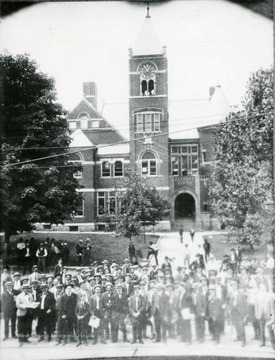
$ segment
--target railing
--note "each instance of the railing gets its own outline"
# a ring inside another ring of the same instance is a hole
[[[172,179],[175,181],[194,181],[196,176],[198,176],[198,175],[182,176],[176,176],[171,175]],[[202,175],[198,178],[202,181],[208,180],[209,178],[209,177],[204,175],[203,177]]]

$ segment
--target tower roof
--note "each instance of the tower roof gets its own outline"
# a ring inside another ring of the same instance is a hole
[[[149,13],[149,8],[147,8],[147,14],[140,32],[135,44],[133,48],[133,55],[148,55],[161,54],[163,53],[163,49],[157,36],[155,32],[151,17]]]
[[[224,119],[229,114],[230,110],[230,106],[229,102],[222,89],[220,85],[218,85],[212,90],[214,91],[210,98],[209,105],[209,115],[212,116],[221,117],[219,118]]]

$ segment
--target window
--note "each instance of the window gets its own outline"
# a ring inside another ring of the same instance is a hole
[[[88,114],[84,113],[83,113],[79,115],[80,124],[80,128],[83,129],[88,129],[88,122],[89,118]]]
[[[69,226],[69,231],[73,232],[76,231],[77,233],[78,229],[78,226]]]
[[[114,214],[116,210],[116,207],[117,203],[115,194],[112,192],[98,192],[97,197],[97,213],[98,215],[102,215],[106,213],[106,212],[110,214]]]
[[[146,95],[147,93],[147,81],[145,80],[143,80],[141,84],[141,89],[142,95]]]
[[[202,154],[201,152],[202,156],[202,163],[206,162],[206,150],[202,150]]]
[[[151,114],[145,114],[145,132],[151,132]]]
[[[171,171],[172,175],[179,176],[177,175],[184,176],[188,176],[198,174],[198,146],[193,144],[192,145],[176,146],[171,146]]]
[[[115,161],[114,166],[114,176],[117,177],[123,176],[123,165],[122,161]]]
[[[143,114],[137,114],[136,119],[137,123],[136,124],[136,130],[138,133],[143,132]]]
[[[101,215],[105,213],[105,193],[103,192],[99,192],[97,197],[98,201],[97,205],[98,215]]]
[[[156,132],[160,132],[160,113],[158,112],[142,112],[137,114],[136,115],[136,132],[139,133],[143,133],[143,132],[147,133]]]
[[[76,121],[69,121],[69,129],[71,129],[72,130],[77,128],[77,125]]]
[[[104,161],[102,164],[102,177],[110,177],[111,175],[111,165],[109,161]]]
[[[153,153],[149,152],[148,152],[144,154],[142,158],[142,175],[152,176],[157,175],[157,170],[156,159]]]
[[[84,200],[82,200],[82,201],[78,206],[76,210],[74,212],[74,216],[77,217],[83,217],[84,215]]]
[[[43,227],[44,230],[51,230],[51,224],[44,224]]]
[[[154,130],[155,132],[159,132],[160,130],[160,113],[155,113],[154,116]]]
[[[94,128],[99,128],[99,121],[97,120],[93,120],[91,123],[91,127]]]

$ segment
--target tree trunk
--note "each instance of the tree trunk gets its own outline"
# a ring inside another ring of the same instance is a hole
[[[5,244],[7,256],[9,256],[10,252],[10,233],[9,229],[6,228],[5,231]]]
[[[251,252],[255,252],[254,251],[253,243],[250,243],[250,248]]]

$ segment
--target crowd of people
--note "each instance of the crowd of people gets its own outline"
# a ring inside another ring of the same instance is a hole
[[[68,267],[61,255],[62,251],[56,254],[56,263],[49,274],[42,273],[46,266],[39,259],[46,248],[44,244],[36,250],[38,262],[32,266],[30,274],[26,275],[5,268],[2,277],[2,285],[4,289],[2,296],[2,309],[4,316],[4,341],[11,336],[19,339],[19,346],[32,341],[32,337],[37,336],[39,341],[56,341],[56,345],[76,342],[76,346],[90,343],[95,344],[99,341],[104,344],[108,341],[115,343],[119,341],[143,344],[144,341],[165,342],[170,338],[177,339],[189,346],[194,340],[202,344],[206,339],[206,334],[210,334],[212,341],[216,344],[220,343],[230,324],[235,329],[236,339],[242,346],[246,346],[246,324],[251,323],[254,330],[254,339],[259,341],[259,346],[265,346],[267,333],[272,347],[275,349],[275,339],[274,294],[272,286],[272,261],[265,267],[270,255],[265,263],[258,263],[256,259],[249,259],[242,257],[241,248],[233,249],[219,262],[210,251],[210,245],[206,239],[201,251],[192,258],[184,255],[184,260],[182,266],[175,266],[173,260],[166,255],[161,265],[158,260],[158,247],[150,241],[147,258],[137,259],[134,244],[130,241],[128,251],[130,257],[120,264],[115,261],[104,260],[100,262],[94,261],[87,266]],[[75,251],[80,265],[83,261],[82,242]],[[193,238],[188,246],[192,247]]]

